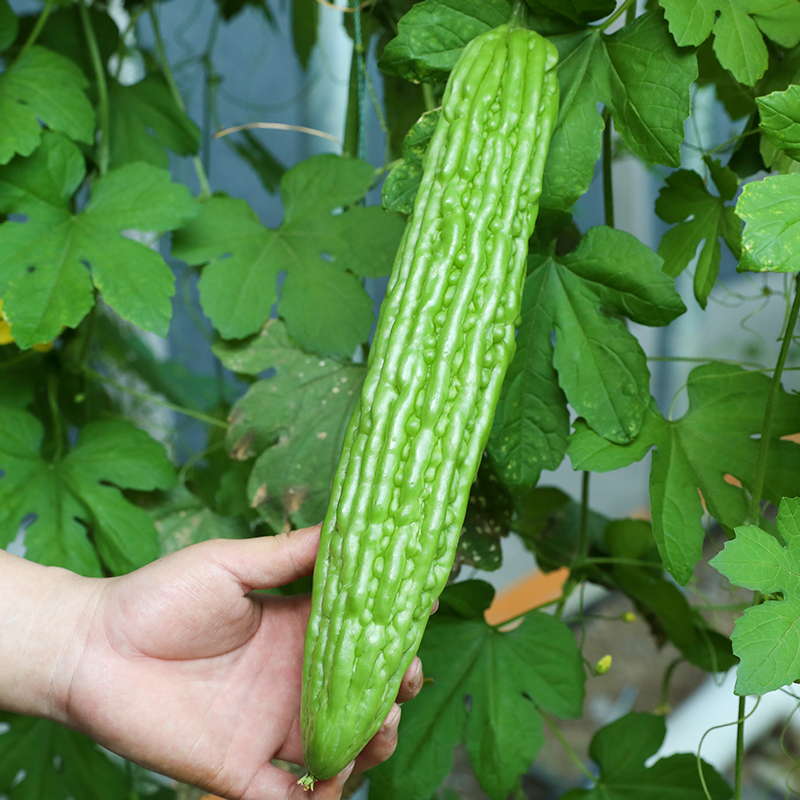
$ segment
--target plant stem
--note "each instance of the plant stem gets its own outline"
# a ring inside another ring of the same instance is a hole
[[[154,34],[157,55],[161,69],[173,99],[180,110],[186,114],[186,107],[168,60],[166,50],[160,28],[160,24],[154,7],[151,5],[148,10]],[[211,196],[212,192],[204,166],[199,156],[195,155],[193,159],[194,168],[201,188],[200,199],[205,199]]]
[[[595,785],[597,778],[586,767],[558,729],[551,717],[539,707],[539,713],[554,733],[566,753],[570,759],[583,774]]]
[[[84,367],[84,373],[89,379],[106,384],[149,403],[160,406],[216,427],[227,430],[228,426],[226,422],[219,419],[188,408],[171,403],[156,396],[150,395],[119,383],[97,372],[89,367]]]
[[[602,153],[602,170],[605,226],[615,228],[612,171],[612,130],[611,115],[608,108],[604,108],[602,116],[604,123]]]
[[[96,37],[89,15],[85,0],[79,0],[79,9],[83,28],[90,54],[93,69],[98,86],[100,139],[98,157],[98,165],[101,176],[108,171],[110,160],[110,145],[109,141],[110,115],[108,93],[105,71]]]
[[[37,40],[54,6],[54,0],[46,0],[46,3],[27,39],[23,45],[17,57],[18,62],[27,51]]]
[[[614,13],[599,26],[599,30],[604,31],[609,27],[624,13],[633,5],[635,14],[635,5],[634,0],[625,0],[625,2],[616,9]]]
[[[743,760],[744,748],[744,734],[745,704],[745,697],[740,697],[738,705],[736,748],[734,786],[734,800],[741,800],[742,794]]]
[[[588,523],[589,503],[589,495],[590,473],[588,470],[583,472],[582,476],[581,499],[581,508],[578,551],[578,561],[582,564],[586,563],[589,549]]]
[[[780,351],[772,379],[764,415],[755,474],[748,512],[748,521],[753,524],[757,524],[760,516],[760,507],[769,451],[774,412],[781,386],[781,379],[790,346],[800,310],[800,274],[795,280],[795,296],[788,317]]]
[[[59,407],[58,406],[58,376],[54,373],[49,373],[47,379],[47,396],[53,427],[53,438],[55,446],[53,457],[53,461],[57,462],[62,458],[64,443],[63,426]]]

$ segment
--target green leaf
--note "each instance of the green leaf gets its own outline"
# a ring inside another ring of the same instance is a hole
[[[783,151],[792,158],[800,160],[800,85],[793,85],[784,91],[777,91],[756,100],[760,117],[760,128],[767,139],[775,148]]]
[[[242,139],[238,140],[230,136],[225,137],[225,142],[244,160],[249,164],[256,173],[265,189],[271,194],[275,193],[280,185],[280,180],[287,170],[284,166],[257,138],[250,130],[246,129],[240,132]]]
[[[0,735],[0,793],[11,800],[67,800],[74,797],[83,800],[104,800],[131,796],[131,788],[123,771],[101,752],[97,744],[86,736],[63,727],[52,721],[0,712],[0,723],[10,727]],[[19,779],[21,771],[25,776]]]
[[[295,52],[304,71],[308,68],[312,52],[317,40],[317,34],[319,10],[319,3],[315,0],[292,0],[292,33]]]
[[[556,14],[565,17],[578,25],[584,25],[607,16],[614,11],[617,0],[527,0],[528,5],[534,13],[548,15]]]
[[[695,269],[694,290],[697,301],[704,308],[718,276],[721,256],[720,237],[724,240],[736,258],[741,256],[741,225],[733,207],[725,204],[733,199],[738,188],[738,177],[730,170],[721,166],[720,162],[708,160],[712,177],[720,194],[716,196],[711,194],[700,175],[690,170],[678,170],[668,177],[656,201],[655,210],[659,217],[666,222],[674,224],[663,236],[658,251],[664,262],[664,271],[673,277],[679,275],[696,255],[698,248],[702,244]]]
[[[72,214],[69,200],[85,176],[84,160],[76,146],[58,134],[46,133],[40,148],[29,159],[18,158],[0,171],[0,213],[27,215],[27,222],[6,221],[0,225],[0,248],[5,256],[0,268],[0,293],[3,297],[3,312],[12,326],[14,338],[23,348],[56,338],[62,326],[75,327],[95,303],[93,286],[101,292],[105,301],[122,317],[145,330],[167,336],[175,278],[157,251],[121,235],[122,230],[165,231],[174,229],[198,213],[199,207],[184,186],[171,183],[168,172],[143,163],[132,163],[98,178],[87,206],[80,214]]]
[[[382,189],[382,202],[386,209],[407,214],[412,212],[423,170],[423,159],[438,122],[440,110],[436,109],[425,113],[410,129],[403,142],[402,161],[393,168],[387,176]]]
[[[621,444],[636,436],[649,400],[649,373],[641,346],[626,329],[620,315],[644,325],[665,325],[685,311],[671,279],[662,272],[660,258],[630,234],[600,225],[587,231],[576,250],[564,256],[531,256],[523,295],[522,324],[518,340],[519,356],[513,360],[503,386],[488,449],[504,483],[519,489],[531,484],[543,468],[555,468],[564,456],[568,428],[567,401],[599,435]],[[551,332],[555,330],[555,345],[551,344]]]
[[[137,161],[143,161],[166,169],[169,165],[168,149],[179,155],[187,155],[199,152],[200,133],[197,127],[176,104],[164,79],[160,74],[151,74],[136,84],[125,86],[111,80],[109,88],[110,124],[109,136],[111,167],[117,167]]]
[[[404,707],[397,749],[393,757],[370,773],[373,790],[383,800],[403,800],[431,796],[451,770],[454,746],[464,743],[481,787],[493,800],[504,800],[519,784],[520,774],[528,770],[544,742],[543,724],[538,707],[563,718],[575,718],[581,714],[585,675],[573,634],[561,621],[542,613],[530,613],[517,628],[505,634],[489,626],[481,617],[465,619],[463,613],[450,616],[447,598],[452,591],[464,591],[460,583],[444,591],[439,612],[430,619],[419,653],[425,665],[426,678],[430,679],[414,702]]]
[[[722,66],[731,71],[738,82],[752,87],[762,77],[768,66],[768,50],[763,38],[764,34],[785,47],[793,47],[800,39],[800,8],[794,0],[659,0],[669,23],[670,30],[679,45],[700,45],[714,32],[714,50]]]
[[[640,16],[632,23],[609,35],[597,27],[553,38],[560,55],[558,73],[561,90],[560,109],[547,160],[541,204],[550,208],[569,209],[590,185],[601,150],[603,124],[597,105],[602,102],[611,112],[616,130],[633,153],[647,162],[675,167],[680,166],[680,146],[684,139],[684,123],[690,112],[690,86],[697,76],[697,61],[693,52],[676,47],[661,14],[650,11]]]
[[[0,133],[0,164],[6,164],[17,154],[28,156],[39,146],[43,134],[39,119],[50,129],[65,133],[73,139],[89,144],[93,142],[95,116],[94,111],[84,92],[88,82],[79,68],[66,58],[40,46],[32,46],[0,76],[0,119],[4,120]]]
[[[423,0],[403,16],[398,25],[398,35],[386,45],[377,66],[386,73],[402,77],[409,81],[435,83],[445,81],[456,62],[464,46],[475,37],[508,21],[511,15],[511,6],[508,0]]]
[[[749,183],[745,186],[737,204],[737,213],[745,222],[742,243],[742,256],[738,270],[793,272],[800,270],[800,174],[789,174],[767,177],[762,180]]]
[[[23,411],[4,409],[0,419],[0,522],[0,546],[5,547],[17,534],[19,527],[30,514],[36,514],[36,520],[27,528],[25,540],[28,558],[46,564],[62,566],[82,574],[100,575],[98,554],[113,573],[122,574],[154,560],[159,554],[156,532],[148,515],[125,499],[120,489],[152,490],[168,488],[174,483],[174,472],[161,445],[128,423],[119,421],[97,421],[82,428],[75,447],[65,456],[50,463],[40,455],[45,430],[37,418]],[[90,531],[97,553],[86,534]]]
[[[0,52],[4,51],[15,41],[19,26],[17,17],[9,5],[7,0],[0,0]]]
[[[655,445],[649,482],[654,535],[665,566],[680,584],[686,584],[702,555],[704,502],[711,515],[726,528],[742,524],[746,516],[746,495],[742,489],[726,482],[725,475],[734,476],[748,491],[752,488],[758,447],[756,436],[760,434],[770,383],[766,376],[730,365],[712,363],[695,368],[688,378],[689,409],[681,419],[673,421],[664,420],[653,403],[636,441],[622,447],[603,440],[578,421],[567,451],[574,469],[601,471],[616,469],[639,460]],[[800,476],[797,445],[780,437],[800,431],[800,400],[781,391],[777,401],[764,496],[776,505],[781,497],[795,493]]]
[[[373,303],[356,276],[375,277],[389,273],[405,224],[397,214],[386,212],[380,207],[356,207],[334,215],[333,211],[353,204],[367,192],[374,177],[374,169],[365,162],[327,154],[305,160],[286,173],[281,182],[285,211],[284,221],[277,230],[266,229],[244,201],[217,196],[204,203],[200,215],[173,237],[173,254],[195,266],[207,262],[198,286],[204,311],[224,338],[242,338],[257,332],[266,321],[277,298],[277,278],[283,270],[286,275],[277,309],[292,336],[307,350],[349,358],[357,346],[367,340],[373,320]]]
[[[693,753],[680,754],[660,759],[649,768],[643,764],[658,751],[666,733],[666,725],[663,716],[633,712],[600,729],[593,738],[590,747],[590,755],[600,768],[600,774],[593,790],[579,789],[567,793],[562,800],[627,800],[631,798],[646,798],[650,800],[706,800],[709,796],[714,800],[726,800],[734,794],[723,778],[707,762],[702,762],[703,775],[708,791],[708,796],[699,777],[697,759]]]
[[[517,349],[502,386],[500,399],[495,412],[488,450],[503,483],[516,490],[536,484],[543,469],[556,469],[564,458],[569,432],[569,415],[566,396],[558,383],[558,377],[553,364],[554,347],[550,337],[554,327],[553,313],[547,303],[550,271],[539,268],[527,279],[523,294],[520,326],[516,342]]]
[[[237,16],[246,8],[251,8],[256,9],[261,12],[266,20],[272,28],[276,27],[274,16],[268,4],[267,0],[215,0],[216,4],[223,19],[228,23]],[[136,0],[127,0],[126,5],[130,2],[136,2]]]
[[[257,338],[238,351],[214,349],[228,368],[249,364],[247,371],[275,368],[274,376],[254,383],[231,411],[227,445],[231,456],[242,461],[257,456],[247,487],[252,505],[273,528],[280,532],[289,518],[298,526],[314,525],[323,518],[328,505],[333,475],[340,456],[344,434],[359,395],[365,372],[365,366],[346,364],[309,355],[293,346],[287,335],[286,326],[278,320],[270,320]]]
[[[800,499],[785,497],[780,503],[776,524],[783,542],[753,524],[736,528],[736,537],[709,563],[736,585],[767,594],[783,593],[782,599],[767,599],[759,605],[748,608],[736,621],[732,637],[734,650],[741,660],[737,675],[735,691],[738,695],[762,695],[800,679],[800,543]]]
[[[509,492],[499,479],[488,459],[484,458],[481,462],[476,479],[471,488],[464,522],[462,528],[456,553],[455,564],[457,568],[467,566],[486,571],[493,571],[502,567],[502,552],[501,539],[510,534],[514,502]]]

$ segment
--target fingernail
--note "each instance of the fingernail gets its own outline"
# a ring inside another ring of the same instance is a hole
[[[355,765],[355,761],[353,761],[339,774],[338,781],[338,787],[342,788],[352,773]]]
[[[435,613],[438,610],[439,606],[439,599],[437,598],[434,603],[431,611],[431,615]]]
[[[411,665],[409,680],[408,683],[411,690],[417,692],[421,687],[423,679],[422,665],[421,660],[416,656]]]
[[[399,706],[395,705],[387,716],[387,717],[382,727],[382,733],[385,738],[391,740],[397,735],[401,714],[401,710]]]

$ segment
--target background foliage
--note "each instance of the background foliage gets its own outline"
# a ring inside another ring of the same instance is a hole
[[[527,0],[530,26],[552,39],[560,54],[561,106],[546,170],[541,214],[532,237],[518,343],[466,519],[456,567],[499,568],[508,537],[519,537],[544,569],[569,568],[564,596],[551,609],[530,611],[516,627],[485,621],[494,590],[482,580],[457,580],[446,590],[420,650],[431,684],[404,711],[397,754],[370,775],[370,792],[383,800],[427,800],[441,792],[457,745],[463,745],[483,791],[497,800],[522,792],[520,777],[537,757],[549,727],[566,745],[555,719],[581,718],[586,685],[609,667],[587,663],[566,600],[587,581],[624,594],[660,644],[712,674],[738,666],[737,695],[762,694],[798,681],[800,490],[800,397],[781,386],[795,345],[800,257],[800,6],[795,0]],[[387,276],[413,200],[446,78],[466,42],[510,17],[508,0],[376,0],[344,16],[355,45],[342,150],[283,165],[250,129],[228,142],[268,192],[281,194],[283,221],[268,228],[246,201],[215,190],[207,171],[211,116],[190,120],[161,36],[157,0],[125,0],[122,31],[103,1],[49,0],[32,14],[0,2],[0,547],[23,540],[28,557],[90,575],[120,575],[177,548],[208,537],[265,535],[321,520],[348,416],[360,388],[374,315],[373,280]],[[787,273],[781,346],[768,370],[744,362],[700,360],[687,379],[688,409],[676,418],[652,396],[651,365],[630,324],[666,328],[688,310],[674,280],[688,269],[699,309],[719,290],[722,258],[735,258],[739,271]],[[187,795],[51,723],[1,714],[0,794],[14,800]],[[664,738],[664,718],[632,712],[596,732],[589,749],[585,783],[564,798],[724,798],[741,795],[741,751],[733,787],[691,754],[646,763]],[[653,209],[665,231],[657,251],[615,226],[613,180],[615,154],[640,160],[662,181]],[[175,270],[198,280],[199,299],[188,308],[215,331],[205,348],[217,367],[213,379],[154,355],[152,335],[167,336],[176,300]],[[590,474],[620,469],[650,455],[650,520],[610,519],[589,509]],[[729,639],[684,589],[711,554],[711,564],[734,584],[756,592]],[[710,87],[736,134],[727,141],[707,142],[688,169],[685,125],[700,87]],[[267,0],[217,0],[211,36],[202,60],[209,98],[221,83],[212,62],[215,31],[246,11],[277,36],[280,10]],[[292,0],[290,36],[303,69],[317,48],[317,1]],[[584,475],[581,499],[536,483],[566,459]],[[383,164],[365,160],[371,97],[387,143]],[[582,229],[576,201],[602,189],[603,224]],[[189,445],[174,435],[177,418],[197,420],[203,434]],[[145,66],[141,78],[126,82],[122,66],[132,59]],[[187,163],[196,171],[189,186],[173,179]],[[152,50],[136,34],[145,20],[152,29]],[[159,409],[170,411],[167,431],[152,422]],[[365,201],[382,185],[382,204]]]

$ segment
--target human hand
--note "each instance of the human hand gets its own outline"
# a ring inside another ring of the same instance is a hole
[[[185,548],[126,576],[93,582],[95,595],[85,636],[77,643],[64,693],[65,722],[118,753],[153,770],[233,800],[265,800],[308,797],[291,774],[269,763],[274,758],[302,764],[301,736],[299,722],[304,637],[310,610],[310,597],[250,596],[252,590],[278,587],[312,572],[318,546],[319,527],[284,535],[240,541],[216,540]],[[396,744],[400,710],[395,704],[383,726],[354,763],[358,772],[388,759]],[[423,682],[420,662],[416,658],[403,679],[398,702],[415,697]],[[313,800],[338,798],[349,769],[336,778],[315,784]]]

